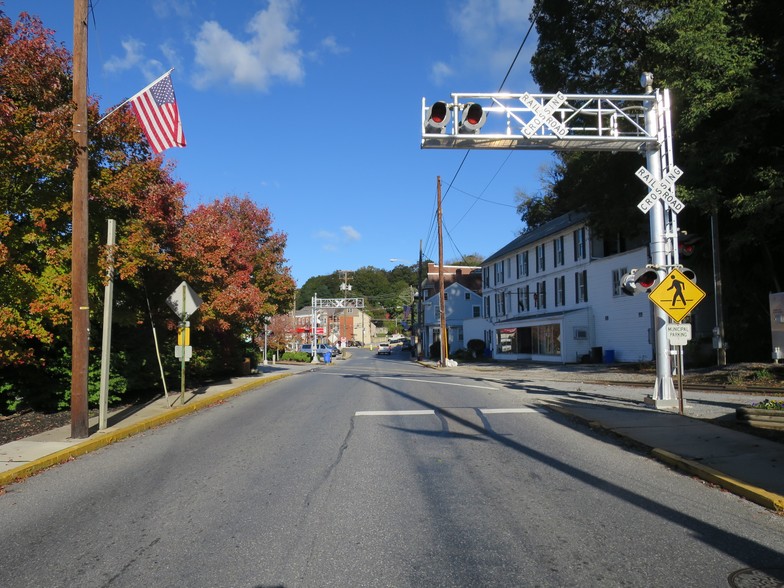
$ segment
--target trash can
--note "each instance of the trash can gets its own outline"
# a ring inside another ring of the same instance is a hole
[[[604,350],[604,363],[607,364],[614,363],[615,361],[615,351],[612,349],[608,349]]]
[[[327,364],[331,363],[331,357],[332,355],[330,351],[325,351],[324,354],[324,362]]]

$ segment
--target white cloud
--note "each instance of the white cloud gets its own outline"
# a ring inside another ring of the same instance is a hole
[[[432,82],[439,85],[448,80],[454,73],[452,68],[448,64],[438,61],[433,64],[430,77]]]
[[[508,68],[530,25],[528,18],[532,5],[532,0],[464,0],[455,10],[450,12],[452,28],[458,35],[462,48],[461,55],[453,57],[464,66],[476,65],[476,67],[489,68],[494,72],[501,72]],[[525,44],[529,54],[535,49],[536,43],[532,35]],[[430,74],[435,77],[437,72]]]
[[[321,46],[325,49],[330,53],[336,55],[348,52],[349,50],[348,48],[343,46],[338,43],[334,36],[328,36],[322,41]]]
[[[290,25],[295,18],[296,0],[269,0],[268,8],[255,14],[247,26],[248,39],[242,40],[237,38],[215,21],[204,22],[193,44],[195,49],[195,60],[200,69],[193,79],[197,87],[206,87],[226,81],[239,86],[249,86],[266,92],[276,79],[298,84],[304,78],[303,53],[298,47],[299,32]]]
[[[128,70],[140,64],[143,60],[143,53],[145,44],[137,39],[131,38],[122,41],[121,45],[125,53],[122,57],[114,56],[110,57],[103,65],[104,70],[111,72],[116,72]]]
[[[341,229],[345,238],[349,241],[357,241],[361,239],[361,235],[357,230],[350,226],[342,226]]]
[[[173,14],[174,16],[181,17],[187,17],[191,15],[195,6],[195,0],[157,0],[152,3],[153,10],[159,18],[165,18]]]

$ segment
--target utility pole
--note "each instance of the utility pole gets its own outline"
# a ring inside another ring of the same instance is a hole
[[[418,325],[417,350],[417,359],[422,359],[424,356],[424,340],[423,336],[424,328],[424,310],[423,291],[422,286],[423,278],[422,274],[423,270],[423,261],[422,240],[420,239],[419,249],[418,272],[418,297],[417,320]]]
[[[76,439],[87,438],[89,434],[88,401],[89,323],[88,281],[88,165],[87,68],[88,0],[74,0],[73,36],[74,40],[73,57],[73,98],[76,108],[73,117],[73,136],[77,149],[72,188],[72,259],[71,272],[72,294],[72,365],[71,388],[71,437]]]
[[[439,301],[441,341],[440,348],[440,366],[445,367],[448,356],[448,340],[446,326],[444,275],[443,266],[444,268],[442,225],[442,210],[441,179],[439,175],[437,178],[437,213],[438,235],[439,273]]]

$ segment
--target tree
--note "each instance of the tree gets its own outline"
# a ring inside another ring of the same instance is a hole
[[[210,205],[202,205],[186,215],[180,239],[180,274],[199,293],[203,300],[196,323],[199,330],[210,334],[201,341],[203,349],[211,349],[215,354],[208,362],[213,368],[231,370],[244,353],[242,342],[251,340],[264,330],[264,317],[270,317],[288,309],[294,293],[294,284],[289,268],[284,265],[285,234],[273,231],[270,212],[265,208],[259,208],[248,198],[229,196]]]
[[[770,0],[731,2],[724,0],[692,0],[688,2],[609,0],[582,4],[558,0],[537,0],[534,7],[540,43],[532,60],[534,77],[543,90],[592,93],[639,92],[636,80],[642,71],[654,71],[656,86],[671,89],[674,114],[675,160],[685,173],[678,185],[680,198],[688,204],[678,223],[693,233],[708,233],[710,215],[715,214],[722,226],[727,315],[732,316],[729,339],[750,341],[735,350],[737,359],[769,357],[766,341],[757,334],[768,330],[767,291],[780,289],[784,267],[784,248],[779,234],[784,208],[780,129],[782,125],[782,42],[780,32],[784,19],[781,3]],[[634,207],[646,190],[631,177],[640,158],[581,153],[561,156],[561,177],[550,194],[570,205],[578,201],[589,203],[592,224],[610,231],[639,215]],[[758,251],[761,263],[745,263],[747,251]]]

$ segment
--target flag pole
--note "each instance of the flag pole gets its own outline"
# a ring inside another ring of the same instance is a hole
[[[124,101],[106,114],[95,123],[97,125],[113,114],[125,105],[143,93],[156,84],[161,80],[170,74],[175,69],[171,67],[171,69],[149,84],[144,88],[129,98]]]

